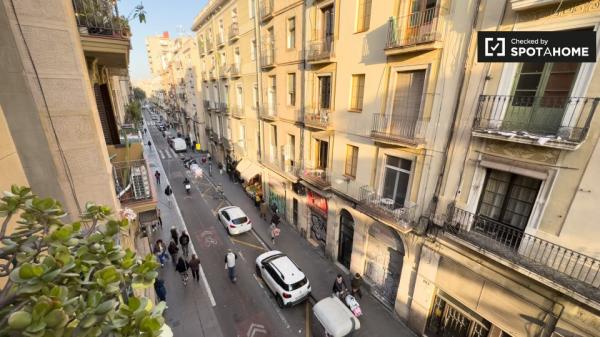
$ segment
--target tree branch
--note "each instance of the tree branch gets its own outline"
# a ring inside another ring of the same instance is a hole
[[[5,234],[10,220],[12,218],[13,212],[9,212],[11,213],[8,213],[2,224],[1,230],[0,233],[0,239],[4,239]]]

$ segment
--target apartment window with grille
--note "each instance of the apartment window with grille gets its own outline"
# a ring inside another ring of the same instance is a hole
[[[293,106],[295,106],[296,102],[296,74],[294,73],[289,73],[288,76],[287,80],[288,96],[288,105]]]
[[[356,74],[352,76],[352,94],[351,99],[350,110],[355,111],[362,111],[363,105],[364,88],[365,80],[365,74]]]
[[[287,49],[291,49],[295,48],[295,38],[296,32],[295,21],[295,17],[293,17],[288,19],[287,44]]]
[[[478,214],[485,217],[499,222],[503,224],[514,228],[520,231],[524,231],[527,225],[541,185],[540,180],[503,171],[488,169],[479,205]]]
[[[371,13],[371,6],[372,0],[358,0],[357,19],[357,23],[356,32],[363,32],[369,30]]]
[[[358,147],[351,145],[347,145],[346,148],[346,154],[345,171],[345,175],[350,177],[355,178],[356,176],[358,157]]]

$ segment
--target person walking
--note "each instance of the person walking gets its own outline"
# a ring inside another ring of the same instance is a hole
[[[177,258],[179,250],[179,249],[175,241],[171,241],[168,247],[168,251],[171,256],[173,263],[176,264],[177,262]]]
[[[161,267],[164,267],[164,265],[166,258],[166,248],[164,242],[160,239],[158,239],[155,244],[153,250],[153,252],[159,261],[161,265]]]
[[[181,244],[183,256],[187,258],[189,253],[189,246],[190,238],[186,231],[184,229],[180,237],[179,238],[179,243]]]
[[[277,211],[276,210],[273,214],[271,219],[271,223],[275,225],[277,227],[279,227],[280,221],[280,217]]]
[[[274,246],[275,243],[275,238],[277,238],[280,234],[280,230],[274,222],[272,222],[269,228],[270,229],[271,237],[271,241]]]
[[[150,149],[151,147],[151,141],[147,141],[149,142],[147,144]]]
[[[235,275],[235,268],[237,256],[231,249],[227,249],[229,250],[225,256],[225,269],[228,270],[228,276],[231,282],[236,283],[237,279]]]
[[[337,274],[336,280],[335,280],[332,288],[332,292],[337,296],[338,296],[346,290],[347,290],[347,287],[345,282],[341,274]]]
[[[160,301],[165,302],[166,300],[166,288],[164,284],[164,280],[157,278],[156,280],[155,278],[154,287],[155,291],[159,300]]]
[[[177,244],[179,241],[179,234],[175,226],[172,226],[170,230],[171,237],[173,241]]]
[[[268,207],[267,203],[263,200],[262,200],[259,207],[260,211],[260,217],[266,221],[267,219],[267,215]]]
[[[189,267],[191,270],[193,278],[194,279],[198,282],[199,282],[199,275],[200,261],[197,256],[196,254],[192,254],[192,257],[188,263]]]
[[[160,208],[157,207],[156,210],[157,215],[159,223],[159,226],[162,231],[163,225],[163,221],[162,221]]]
[[[176,270],[180,275],[184,286],[188,285],[187,284],[188,277],[189,277],[187,272],[188,268],[188,264],[187,263],[184,259],[183,257],[179,257],[176,266]]]
[[[155,172],[156,184],[159,185],[160,185],[160,177],[161,175],[159,171],[157,169]]]
[[[353,277],[351,281],[351,283],[352,295],[356,297],[357,294],[359,298],[362,298],[362,293],[361,288],[363,280],[362,279],[361,275],[357,272]]]
[[[167,185],[164,192],[167,197],[168,205],[169,208],[173,207],[172,206],[171,197],[172,193],[173,193],[171,188],[170,185]]]

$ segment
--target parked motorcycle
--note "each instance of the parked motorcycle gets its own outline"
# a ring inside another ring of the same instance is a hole
[[[341,292],[340,291],[339,296],[340,300],[348,307],[355,317],[359,318],[358,317],[362,316],[362,311],[359,303],[356,299],[348,290],[345,290]]]

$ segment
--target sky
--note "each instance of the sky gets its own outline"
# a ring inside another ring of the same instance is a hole
[[[128,15],[137,4],[142,3],[146,12],[146,23],[141,23],[136,19],[130,21],[133,36],[131,40],[132,48],[130,55],[130,75],[132,80],[136,81],[150,78],[150,73],[145,44],[145,37],[153,35],[161,35],[163,31],[169,31],[171,38],[174,38],[182,34],[192,34],[191,27],[194,19],[207,2],[206,0],[120,0],[118,4],[119,8],[119,12],[123,15]]]

